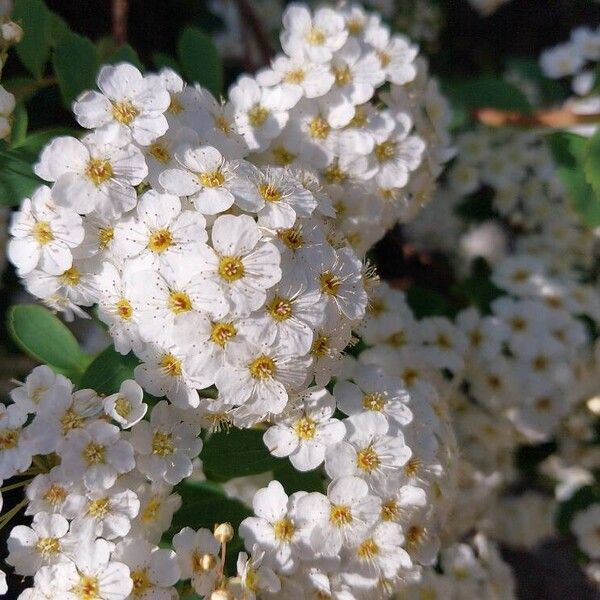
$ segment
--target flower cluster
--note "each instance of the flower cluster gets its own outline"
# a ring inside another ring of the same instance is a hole
[[[20,26],[9,18],[12,10],[12,2],[3,2],[0,6],[0,76],[8,56],[8,49],[22,39],[23,32]],[[12,120],[11,116],[15,108],[15,98],[13,94],[9,92],[0,84],[0,141],[9,137],[12,127]]]

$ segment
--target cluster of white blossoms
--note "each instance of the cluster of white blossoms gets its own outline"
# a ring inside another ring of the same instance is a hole
[[[3,0],[0,4],[0,77],[8,55],[8,50],[22,39],[23,33],[20,25],[11,20],[10,15],[12,11],[12,1],[8,0]],[[14,95],[6,90],[1,84],[0,87],[0,141],[9,137],[12,127],[12,115],[16,104]]]
[[[40,366],[12,394],[0,433],[0,480],[28,473],[26,512],[34,523],[12,530],[7,561],[19,575],[35,577],[23,600],[59,596],[85,600],[175,596],[174,585],[189,579],[196,593],[207,598],[311,597],[315,594],[349,599],[391,595],[405,578],[436,562],[442,519],[452,503],[454,440],[443,398],[428,379],[460,370],[467,342],[446,319],[423,320],[415,342],[423,352],[402,352],[407,304],[388,287],[372,292],[373,273],[361,257],[397,220],[408,221],[429,198],[442,165],[451,156],[447,131],[449,110],[413,45],[357,5],[315,10],[294,3],[283,13],[282,54],[254,77],[242,76],[220,103],[205,89],[188,85],[171,69],[145,75],[127,63],[101,68],[96,91],[83,92],[72,106],[78,123],[89,131],[80,137],[58,137],[46,146],[33,170],[44,182],[13,216],[8,254],[27,290],[69,321],[94,305],[120,354],[133,353],[140,362],[118,393],[104,399],[92,390],[74,390],[71,381]],[[248,552],[239,554],[237,577],[224,575],[224,552],[233,532],[184,529],[172,538],[172,550],[157,547],[181,501],[173,488],[199,472],[203,436],[228,426],[264,428],[265,447],[300,471],[324,470],[327,491],[288,495],[276,480],[256,493],[252,503],[256,516],[243,521],[239,531]],[[369,347],[357,360],[343,356],[357,331]],[[158,398],[149,409],[144,391]]]

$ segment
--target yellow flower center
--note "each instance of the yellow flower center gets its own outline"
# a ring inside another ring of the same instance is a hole
[[[232,132],[232,128],[230,124],[223,115],[218,115],[213,117],[214,124],[217,129],[221,130],[224,134],[229,134]]]
[[[397,348],[404,346],[408,342],[406,335],[404,331],[397,331],[390,335],[385,341],[390,345]]]
[[[379,547],[372,538],[366,540],[359,545],[357,549],[357,556],[361,559],[367,559],[365,560],[373,559],[379,552]]]
[[[352,72],[348,66],[341,67],[337,67],[333,66],[332,69],[333,74],[335,78],[335,83],[339,86],[344,86],[350,84],[352,81]]]
[[[275,538],[278,540],[285,542],[289,542],[293,538],[295,531],[295,527],[291,520],[285,517],[275,522],[273,526]]]
[[[49,223],[45,221],[37,221],[33,227],[32,233],[37,242],[41,245],[45,245],[54,240],[54,236],[51,227]]]
[[[97,577],[93,576],[89,576],[81,575],[78,583],[71,591],[81,600],[96,600],[100,598],[100,586]]]
[[[88,503],[87,514],[93,518],[104,519],[109,512],[110,506],[109,499],[106,497],[93,500]]]
[[[421,543],[425,539],[426,535],[426,531],[424,527],[417,525],[412,525],[406,533],[406,541],[409,546],[415,546]]]
[[[407,477],[415,477],[418,473],[421,467],[421,462],[419,458],[413,455],[409,460],[404,467],[404,471]]]
[[[260,380],[264,380],[272,378],[277,373],[277,368],[273,359],[265,355],[260,355],[249,364],[248,368],[253,379]]]
[[[305,35],[305,39],[310,45],[319,46],[324,44],[326,40],[326,36],[324,32],[318,28],[312,27],[310,31]]]
[[[299,84],[304,81],[306,76],[305,72],[302,68],[298,67],[287,72],[283,78],[285,82],[293,84]]]
[[[377,54],[380,61],[382,67],[385,68],[389,65],[391,61],[391,57],[390,54],[384,51],[378,51]]]
[[[61,275],[60,279],[63,285],[74,286],[78,284],[80,280],[81,276],[80,271],[74,266],[72,266]]]
[[[42,498],[52,506],[56,506],[61,503],[66,499],[67,495],[67,490],[63,487],[56,484],[52,484],[44,494]]]
[[[182,364],[180,360],[171,353],[166,353],[160,358],[159,365],[163,374],[173,377],[178,377],[182,375]]]
[[[230,283],[238,280],[244,277],[245,273],[245,268],[241,258],[233,256],[223,256],[220,260],[218,268],[219,276],[225,281]]]
[[[394,158],[396,151],[396,142],[392,141],[387,141],[382,143],[375,146],[375,156],[379,162],[384,162]]]
[[[249,122],[252,127],[259,127],[263,125],[266,121],[270,113],[263,105],[258,104],[252,107],[248,113],[248,118]]]
[[[319,278],[320,282],[320,288],[322,293],[332,296],[336,296],[337,295],[342,282],[340,278],[332,273],[331,271],[326,271],[321,274]]]
[[[305,416],[303,416],[294,423],[293,428],[298,438],[302,440],[306,440],[313,439],[316,433],[316,422],[313,420]]]
[[[171,246],[173,242],[173,238],[171,233],[169,229],[164,228],[153,231],[150,236],[147,244],[147,248],[151,251],[159,254],[165,251]]]
[[[402,374],[402,378],[405,383],[409,386],[413,385],[418,378],[419,377],[419,373],[416,369],[412,368],[406,368]]]
[[[399,508],[397,502],[392,499],[386,501],[382,503],[381,510],[381,519],[384,521],[394,521],[397,517],[399,512]]]
[[[509,322],[511,328],[515,331],[522,331],[526,329],[527,328],[527,324],[526,320],[521,317],[517,316],[512,318]]]
[[[330,132],[331,127],[325,119],[321,115],[313,118],[309,124],[308,128],[310,136],[315,139],[323,140],[327,138]]]
[[[216,557],[212,554],[208,553],[201,554],[200,552],[196,551],[192,555],[192,568],[195,573],[202,573],[206,572],[211,571],[216,567],[217,563]]]
[[[133,103],[129,100],[125,100],[113,103],[112,112],[114,119],[120,123],[126,125],[130,125],[137,116],[140,113]]]
[[[332,505],[330,509],[330,514],[329,519],[332,524],[337,527],[342,527],[351,523],[353,520],[352,512],[350,507],[346,505]]]
[[[146,591],[152,587],[152,584],[148,575],[147,569],[139,569],[141,570],[132,571],[130,575],[133,585],[132,593],[134,597],[139,597],[143,595]]]
[[[197,178],[200,184],[205,187],[212,188],[221,187],[225,181],[225,177],[223,173],[220,169],[210,172],[203,172],[198,174]]]
[[[366,109],[362,106],[357,106],[355,109],[355,114],[349,123],[347,127],[354,127],[358,128],[364,126],[367,121],[367,116]]]
[[[435,342],[440,348],[447,349],[452,348],[452,343],[450,339],[446,334],[442,333],[438,333]]]
[[[164,145],[159,142],[155,142],[149,146],[148,150],[148,154],[152,156],[156,160],[164,164],[168,163],[171,158],[171,156],[167,149],[165,145]]]
[[[276,295],[271,301],[267,303],[265,308],[270,316],[277,321],[284,321],[288,319],[292,316],[292,304],[289,300]]]
[[[547,370],[549,364],[549,360],[547,356],[543,355],[536,355],[532,362],[533,370],[539,372]]]
[[[51,556],[60,552],[61,548],[60,542],[57,538],[53,537],[43,537],[39,538],[35,546],[37,551],[42,557],[47,558]]]
[[[258,187],[259,192],[262,197],[268,202],[277,202],[281,200],[282,196],[282,192],[278,187],[271,183],[261,183]]]
[[[356,462],[358,468],[363,471],[369,473],[373,471],[378,468],[381,463],[381,461],[379,457],[371,445],[367,447],[362,449],[357,453]]]
[[[367,311],[371,314],[375,316],[379,316],[383,314],[387,309],[384,301],[380,298],[374,298],[370,300]]]
[[[130,320],[133,314],[133,309],[130,302],[125,298],[120,298],[115,304],[115,310],[118,316],[123,320]]]
[[[387,401],[385,395],[380,392],[375,392],[368,394],[364,394],[362,402],[364,410],[377,411],[382,411],[385,406]]]
[[[147,523],[151,522],[155,520],[160,510],[162,503],[160,497],[154,495],[150,500],[141,513],[141,518],[142,522]]]
[[[214,343],[222,347],[224,347],[228,341],[234,337],[238,333],[235,327],[232,323],[222,322],[216,322],[212,324],[212,328],[210,336],[210,340]]]
[[[170,94],[170,103],[168,109],[167,107],[167,111],[171,114],[177,115],[183,112],[185,109],[179,98],[176,94]]]
[[[277,232],[277,238],[284,243],[285,246],[292,250],[297,250],[304,245],[304,240],[300,226],[295,226],[295,227],[284,229],[279,229]]]
[[[326,180],[329,184],[341,183],[347,179],[347,174],[341,169],[336,161],[327,167],[323,173]]]
[[[162,457],[165,457],[173,453],[175,449],[171,433],[157,431],[153,433],[152,444],[152,454]]]
[[[113,175],[113,169],[111,164],[107,159],[90,158],[87,163],[85,171],[85,176],[97,186],[109,180]]]
[[[127,398],[123,396],[119,396],[115,402],[114,409],[117,414],[124,419],[128,417],[131,412],[132,408],[131,403]]]
[[[66,435],[70,431],[82,427],[85,418],[76,413],[72,408],[68,408],[65,412],[63,416],[60,421],[61,425],[62,432]]]
[[[364,23],[362,19],[358,18],[347,19],[346,25],[349,33],[354,36],[359,34],[363,31],[364,27]]]
[[[105,228],[100,228],[98,231],[98,237],[99,245],[100,249],[106,249],[112,241],[114,237],[114,228],[109,226]]]
[[[281,166],[285,166],[290,164],[296,159],[296,155],[292,153],[282,146],[277,146],[271,150],[275,163]]]
[[[19,430],[7,428],[0,430],[0,450],[6,450],[15,448],[18,444],[20,434]]]
[[[329,337],[325,335],[318,335],[314,340],[311,349],[311,354],[318,358],[322,358],[329,355],[330,351]]]
[[[192,310],[192,302],[188,294],[182,291],[173,291],[169,293],[168,305],[170,310],[175,314],[180,314]]]
[[[83,456],[88,466],[103,464],[105,463],[105,447],[95,442],[90,442],[83,450]]]

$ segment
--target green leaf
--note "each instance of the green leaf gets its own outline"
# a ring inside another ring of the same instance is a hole
[[[481,77],[476,79],[464,80],[441,80],[441,86],[443,91],[448,97],[455,112],[453,126],[465,125],[469,120],[471,111],[480,108],[494,108],[504,110],[511,110],[527,112],[531,110],[531,106],[525,95],[516,87],[501,79],[490,77]]]
[[[30,77],[16,77],[3,80],[4,87],[15,96],[17,102],[26,102],[32,97],[41,89],[53,85],[53,81],[49,79],[36,80]]]
[[[155,52],[152,56],[153,62],[158,70],[166,67],[174,70],[177,72],[181,72],[181,67],[175,58],[171,56],[161,52]]]
[[[547,139],[558,168],[558,173],[573,207],[587,226],[594,227],[600,225],[600,200],[586,179],[584,171],[584,160],[588,139],[571,133],[561,132],[548,135]]]
[[[69,26],[65,20],[59,15],[55,13],[51,13],[51,31],[52,43],[54,46],[58,43],[62,41],[70,32]]]
[[[10,307],[7,316],[7,328],[16,344],[24,351],[37,361],[52,366],[65,373],[81,373],[89,360],[81,350],[77,341],[69,329],[53,314],[47,309],[41,306],[33,304],[22,304]]]
[[[36,79],[41,79],[49,55],[52,39],[52,14],[41,0],[16,0],[12,16],[15,21],[20,23],[23,29],[23,39],[16,45],[16,52],[23,65],[33,74]]]
[[[28,120],[27,110],[23,103],[18,103],[13,113],[13,119],[14,117],[13,125],[11,129],[11,146],[16,147],[25,140],[27,134]]]
[[[583,167],[586,181],[590,184],[596,195],[598,202],[600,202],[600,128],[598,128],[593,136],[591,137],[587,143],[583,160]]]
[[[448,305],[444,297],[434,290],[413,286],[407,290],[406,295],[407,302],[413,311],[416,317],[420,319],[428,316],[445,315],[448,313]]]
[[[139,58],[136,52],[130,45],[126,44],[112,51],[109,55],[107,62],[109,64],[116,64],[124,62],[130,63],[136,67],[141,71],[144,71],[144,67]]]
[[[56,73],[64,105],[70,109],[72,102],[82,91],[95,88],[95,81],[99,66],[98,53],[93,43],[88,39],[74,33],[70,33],[63,37],[54,49],[52,60],[53,66]]]
[[[534,84],[541,92],[542,98],[548,102],[557,102],[566,98],[565,88],[557,81],[549,78],[545,76],[537,60],[529,57],[511,57],[506,62],[507,68],[519,74],[526,80]]]
[[[205,472],[209,478],[219,481],[226,481],[236,477],[259,474],[272,470],[282,465],[285,461],[274,457],[270,454],[262,440],[264,432],[256,429],[243,430],[232,428],[227,431],[223,431],[212,434],[205,442],[201,455]]]
[[[109,395],[118,392],[121,383],[127,379],[133,379],[133,374],[135,367],[140,363],[133,353],[125,355],[120,354],[111,345],[99,354],[90,364],[83,374],[79,383],[79,387],[84,388],[90,388],[101,394]]]
[[[190,81],[198,83],[207,88],[217,97],[223,92],[224,74],[222,62],[216,47],[209,36],[195,27],[188,27],[182,33],[177,44],[177,53],[182,66],[183,72]]]

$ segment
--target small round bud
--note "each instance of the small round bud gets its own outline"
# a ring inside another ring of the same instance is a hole
[[[230,523],[222,523],[216,526],[215,525],[214,534],[215,538],[222,544],[226,543],[232,540],[234,533],[234,529]]]

